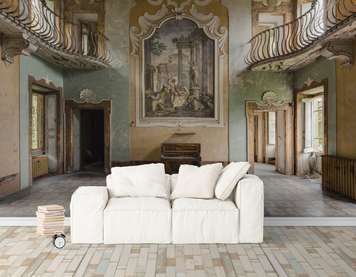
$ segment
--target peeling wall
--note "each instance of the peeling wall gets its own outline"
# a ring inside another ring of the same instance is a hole
[[[4,196],[15,192],[19,190],[19,174],[20,170],[19,157],[19,153],[20,149],[19,144],[19,58],[15,58],[14,64],[6,65],[0,59],[0,131],[0,153],[1,157],[0,162],[0,198]]]
[[[128,74],[129,70],[128,60],[129,48],[129,14],[131,6],[134,1],[128,0],[121,0],[119,1],[111,0],[106,2],[106,35],[109,39],[110,50],[113,57],[113,68],[99,71],[64,71],[64,88],[65,98],[78,100],[80,92],[83,88],[88,88],[92,90],[96,93],[98,99],[112,100],[111,119],[111,156],[112,160],[129,160],[129,127],[130,123],[129,108],[129,78]]]
[[[336,155],[336,66],[335,61],[324,59],[326,58],[319,58],[316,62],[305,67],[295,72],[294,77],[294,87],[296,91],[301,89],[305,84],[307,82],[313,81],[320,82],[327,78],[328,82],[328,153],[332,155]]]
[[[37,80],[43,79],[51,82],[58,87],[63,87],[63,82],[62,69],[59,69],[34,56],[26,56],[22,55],[20,58],[20,144],[21,184],[21,189],[25,189],[29,186],[30,182],[29,162],[32,155],[29,148],[29,90],[28,92],[29,86],[28,79],[30,75],[34,77]]]
[[[287,102],[293,102],[292,75],[285,73],[263,72],[251,72],[247,71],[239,75],[237,83],[230,86],[230,101],[229,105],[230,111],[230,160],[237,161],[247,160],[247,129],[246,108],[245,110],[246,101],[260,101],[263,93],[267,91],[274,91],[279,97]]]
[[[355,141],[356,135],[356,41],[353,42],[353,65],[349,67],[342,66],[340,63],[336,63],[337,94],[337,144],[336,148],[338,156],[349,158],[356,159],[356,145]]]
[[[126,0],[119,1],[109,0],[106,4],[106,34],[110,41],[111,50],[114,57],[114,68],[95,72],[83,72],[65,71],[64,76],[64,90],[66,98],[79,99],[79,93],[84,88],[92,89],[97,95],[99,99],[112,99],[112,109],[111,122],[112,126],[111,141],[112,160],[127,160],[131,158],[157,159],[159,155],[159,144],[167,140],[202,142],[203,159],[208,160],[245,160],[247,151],[245,104],[245,100],[259,100],[265,90],[272,90],[287,98],[292,99],[292,86],[291,79],[287,74],[246,72],[239,76],[246,68],[244,58],[247,52],[248,41],[251,37],[251,0],[221,0],[222,4],[229,9],[229,94],[230,102],[227,109],[229,119],[228,124],[228,131],[217,134],[213,129],[210,133],[205,128],[195,129],[197,136],[188,138],[178,138],[173,136],[175,128],[156,128],[154,133],[151,128],[146,128],[140,133],[133,131],[131,135],[134,146],[130,154],[130,141],[129,137],[130,123],[133,119],[130,111],[129,84],[129,66],[128,62],[129,54],[129,13],[134,1]]]

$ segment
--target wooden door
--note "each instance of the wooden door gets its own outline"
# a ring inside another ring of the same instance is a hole
[[[286,172],[286,123],[285,125],[286,119],[285,112],[286,111],[282,110],[281,111],[277,111],[276,116],[276,170],[280,173],[285,174]]]

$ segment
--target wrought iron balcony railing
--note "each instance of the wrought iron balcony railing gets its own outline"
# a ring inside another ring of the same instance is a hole
[[[257,65],[266,63],[278,58],[286,58],[290,56],[295,55],[307,49],[336,31],[349,22],[352,18],[356,18],[356,0],[327,0],[315,0],[312,5],[311,9],[301,16],[290,22],[283,25],[268,29],[254,36],[250,41],[250,49],[245,61],[251,67]]]
[[[44,0],[0,0],[0,16],[19,27],[25,32],[24,37],[32,36],[43,44],[48,48],[53,50],[57,53],[61,52],[66,54],[66,58],[73,56],[83,58],[83,61],[88,63],[93,62],[97,67],[108,66],[111,61],[110,54],[107,47],[107,43],[108,39],[101,32],[88,30],[85,34],[82,34],[82,30],[80,25],[65,19],[49,8]]]

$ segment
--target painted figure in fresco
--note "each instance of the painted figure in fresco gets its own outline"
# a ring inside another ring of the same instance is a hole
[[[145,48],[144,57],[145,67],[144,84],[145,88],[144,107],[146,107],[145,112],[147,117],[190,117],[209,118],[214,116],[215,106],[214,87],[214,41],[207,37],[203,30],[193,22],[187,19],[180,20],[170,20],[164,23],[161,27],[157,29],[155,35],[145,41]]]
[[[197,66],[193,63],[191,67],[191,81],[192,87],[196,87],[200,86],[198,84],[198,73]]]
[[[186,105],[188,97],[189,97],[189,91],[185,88],[184,87],[180,88],[177,83],[176,80],[177,79],[172,78],[169,82],[170,90],[171,96],[172,94],[172,99],[173,109],[180,108]]]
[[[167,85],[163,85],[162,89],[158,92],[152,92],[152,91],[147,94],[148,96],[151,100],[151,107],[153,112],[164,111],[170,108],[170,106],[172,106],[171,102],[170,91]]]

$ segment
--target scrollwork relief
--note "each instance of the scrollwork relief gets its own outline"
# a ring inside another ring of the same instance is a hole
[[[79,98],[82,103],[90,103],[95,104],[101,102],[97,100],[97,97],[95,92],[87,88],[80,90],[80,94]]]
[[[257,101],[256,103],[258,107],[258,108],[262,109],[269,108],[274,108],[282,106],[288,103],[289,102],[284,99],[280,99],[282,98],[275,93],[276,92],[271,91],[268,91],[264,92],[261,98],[261,101]]]
[[[159,126],[163,127],[188,126],[224,127],[224,97],[226,86],[223,72],[227,69],[227,60],[225,51],[228,37],[227,9],[217,0],[148,0],[136,5],[130,23],[130,62],[132,71],[131,80],[131,89],[135,94],[136,127]]]
[[[1,37],[1,58],[5,63],[10,64],[14,62],[14,58],[22,54],[24,50],[25,49],[29,47],[29,42],[25,40],[22,38],[12,38],[4,37],[5,36]]]
[[[138,21],[138,25],[131,26],[130,31],[131,51],[131,55],[138,55],[142,44],[142,40],[150,36],[159,25],[166,19],[175,17],[177,19],[189,18],[198,24],[210,38],[218,41],[220,55],[224,55],[224,51],[227,35],[227,28],[221,24],[219,17],[211,13],[206,14],[199,11],[197,6],[205,6],[211,3],[213,0],[200,0],[190,1],[192,0],[185,1],[179,4],[173,0],[147,0],[152,5],[157,6],[161,5],[160,9],[153,14],[147,12],[142,16],[139,17]]]

